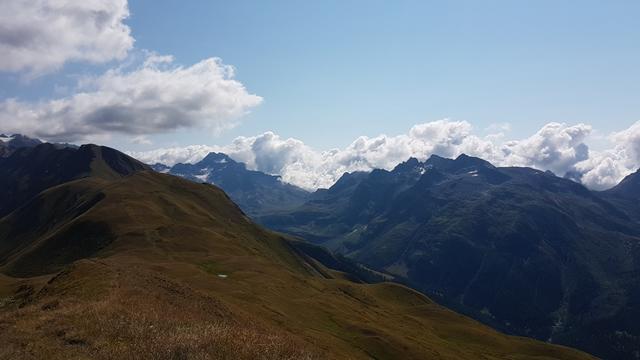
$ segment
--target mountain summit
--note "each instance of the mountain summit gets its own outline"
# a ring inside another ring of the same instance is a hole
[[[53,144],[45,143],[32,147],[24,147],[16,149],[12,154],[4,158],[0,158],[0,217],[5,215],[24,203],[43,190],[76,179],[92,176],[109,180],[132,174],[137,171],[150,169],[146,165],[120,152],[110,148],[96,145],[84,145],[78,148],[66,147],[60,147]]]

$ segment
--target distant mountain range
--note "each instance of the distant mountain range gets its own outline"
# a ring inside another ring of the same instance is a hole
[[[8,156],[12,153],[17,149],[25,147],[32,147],[42,143],[40,140],[31,138],[20,134],[7,135],[5,134],[0,134],[0,157],[4,157]]]
[[[454,160],[433,156],[423,162],[411,158],[391,171],[377,170],[367,173],[346,174],[329,189],[316,191],[305,204],[293,210],[258,217],[259,222],[273,229],[293,234],[329,248],[378,270],[392,274],[402,281],[452,307],[505,331],[577,347],[608,359],[631,359],[640,353],[640,173],[630,175],[617,186],[607,192],[594,192],[575,182],[538,170],[514,167],[498,168],[481,159],[462,155]]]
[[[394,283],[362,284],[385,276],[331,253],[322,248],[272,232],[254,224],[218,187],[151,171],[149,167],[113,149],[90,144],[71,149],[41,144],[19,149],[0,161],[0,192],[2,208],[0,226],[0,359],[76,358],[110,359],[117,358],[181,359],[186,358],[271,359],[425,359],[430,358],[453,359],[592,359],[589,355],[576,350],[502,334],[434,303],[422,294]]]
[[[280,177],[270,175],[257,171],[248,170],[244,164],[235,161],[225,154],[212,152],[200,161],[194,164],[179,163],[171,167],[161,164],[155,164],[151,167],[157,171],[183,177],[193,181],[210,183],[220,187],[250,216],[255,217],[274,212],[288,210],[301,205],[308,199],[310,193],[293,185],[282,182]]]

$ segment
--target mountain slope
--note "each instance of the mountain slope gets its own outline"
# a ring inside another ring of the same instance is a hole
[[[640,350],[640,249],[640,227],[626,206],[620,206],[602,194],[591,192],[579,184],[548,173],[526,168],[497,168],[483,160],[463,155],[454,160],[434,156],[424,162],[411,159],[391,171],[377,170],[352,182],[347,191],[329,190],[313,196],[309,202],[292,212],[262,217],[259,221],[274,229],[291,233],[327,246],[369,266],[388,273],[458,310],[506,331],[575,346],[607,358],[627,358]],[[339,199],[332,196],[339,191]]]
[[[630,200],[637,200],[640,196],[640,170],[627,176],[616,186],[602,193],[612,196],[629,199]]]
[[[21,147],[5,158],[0,158],[0,217],[4,216],[40,192],[50,187],[72,180],[89,176],[107,179],[112,179],[127,175],[136,171],[148,169],[146,165],[111,148],[93,145],[84,145],[78,148],[65,147],[61,148],[57,145],[46,143],[31,147]]]
[[[631,221],[637,224],[640,223],[640,196],[640,170],[627,176],[617,185],[610,189],[599,193],[599,196],[611,203],[618,209],[628,215],[631,219]]]
[[[506,336],[439,306],[417,292],[396,284],[360,284],[344,279],[349,275],[325,267],[319,256],[309,256],[296,243],[254,225],[219,188],[144,170],[117,177],[102,176],[103,172],[48,188],[0,221],[0,335],[0,358],[200,358],[213,356],[244,359],[265,358],[301,358],[506,359],[581,359],[590,357],[577,351],[525,339]],[[99,169],[111,168],[103,161],[93,162]]]
[[[310,194],[306,191],[293,185],[282,182],[280,178],[257,171],[247,170],[245,164],[236,162],[225,154],[212,152],[196,164],[187,164],[179,163],[170,168],[160,164],[153,165],[154,170],[179,176],[198,182],[206,182],[220,187],[248,214],[252,216],[258,216],[268,212],[287,210],[303,204]]]

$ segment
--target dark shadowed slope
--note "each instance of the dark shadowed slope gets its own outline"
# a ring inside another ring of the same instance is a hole
[[[629,359],[640,350],[640,230],[633,203],[625,200],[634,196],[633,179],[624,180],[619,189],[607,194],[592,192],[581,185],[546,172],[525,168],[497,168],[483,160],[463,155],[454,160],[433,156],[424,163],[413,159],[401,164],[392,171],[376,170],[366,175],[347,175],[332,188],[313,195],[312,200],[292,212],[262,217],[259,221],[274,229],[295,234],[336,250],[375,269],[390,273],[447,304],[506,331],[575,346],[611,359]]]
[[[140,171],[124,177],[91,176],[49,188],[0,221],[0,344],[0,358],[146,358],[161,359],[217,357],[231,359],[377,358],[382,359],[581,359],[589,357],[577,351],[526,339],[506,336],[441,307],[419,293],[399,285],[384,283],[373,285],[348,281],[349,274],[329,269],[321,263],[341,262],[329,254],[321,254],[254,225],[219,188],[149,171]],[[97,166],[104,170],[112,167],[103,161]]]
[[[619,209],[623,211],[631,217],[635,223],[640,223],[640,170],[627,176],[616,186],[606,191],[599,193],[601,197],[614,204]]]
[[[627,176],[617,185],[611,189],[604,192],[603,193],[610,196],[626,199],[634,201],[640,199],[640,169],[634,173]]]
[[[223,153],[210,153],[202,160],[194,164],[177,164],[170,168],[160,164],[153,165],[155,170],[179,176],[198,182],[204,182],[216,185],[223,189],[231,198],[236,203],[250,216],[258,216],[268,212],[288,210],[303,204],[308,198],[310,193],[293,185],[282,182],[280,177],[266,174],[258,171],[248,170],[244,163],[238,163]]]
[[[136,171],[148,169],[146,165],[111,148],[94,145],[84,145],[78,148],[67,147],[63,148],[53,144],[46,143],[31,147],[23,147],[16,150],[8,157],[0,159],[0,217],[4,216],[42,191],[50,187],[72,180],[90,176],[107,179],[111,179],[130,174]]]

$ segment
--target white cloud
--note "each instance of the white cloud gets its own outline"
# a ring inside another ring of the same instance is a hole
[[[149,54],[143,64],[132,70],[121,68],[110,70],[98,77],[86,78],[79,82],[78,92],[70,96],[36,103],[10,99],[0,102],[0,127],[3,131],[21,133],[49,140],[60,141],[75,141],[113,134],[146,135],[165,132],[183,128],[206,128],[216,132],[233,126],[236,120],[263,101],[261,97],[248,93],[243,84],[234,79],[234,68],[225,64],[218,58],[209,58],[188,67],[174,66],[172,57]]]
[[[148,163],[159,162],[171,165],[180,162],[197,162],[212,151],[228,153],[233,159],[246,163],[249,168],[283,176],[283,180],[310,190],[331,186],[344,172],[367,171],[377,168],[390,169],[411,156],[423,160],[434,154],[449,157],[455,157],[462,153],[483,158],[499,166],[524,166],[553,171],[561,177],[568,172],[578,175],[587,186],[596,189],[602,189],[613,186],[640,164],[640,122],[625,131],[613,134],[610,138],[619,145],[606,152],[590,152],[585,142],[592,131],[590,126],[581,124],[571,126],[559,123],[550,123],[528,138],[512,141],[504,141],[494,135],[482,137],[474,134],[471,124],[464,121],[440,120],[416,125],[406,134],[394,136],[359,137],[345,148],[326,151],[316,151],[297,139],[285,139],[271,132],[251,137],[239,137],[227,146],[190,146],[183,148],[177,147],[130,154]]]
[[[608,151],[603,153],[592,153],[590,158],[576,165],[577,173],[581,174],[580,181],[588,187],[595,190],[604,190],[612,187],[619,183],[622,178],[633,171],[626,167],[624,163],[614,151]]]
[[[88,0],[76,1],[54,0],[5,0],[0,2],[0,66],[0,71],[27,71],[33,76],[59,69],[68,61],[84,61],[92,63],[103,63],[115,59],[122,60],[133,46],[134,40],[130,33],[130,28],[123,22],[129,15],[127,0]]]
[[[204,145],[191,145],[184,147],[177,147],[163,148],[141,152],[126,152],[130,155],[146,163],[151,164],[160,163],[171,166],[180,163],[195,163],[203,159],[208,153],[221,151],[219,147]]]
[[[586,160],[589,156],[588,146],[583,142],[591,132],[591,127],[584,124],[569,126],[559,123],[549,123],[532,136],[524,140],[507,142],[503,147],[504,163],[514,165],[523,165],[546,170],[550,170],[561,176],[572,170],[577,163]]]
[[[610,138],[612,142],[616,144],[616,152],[620,154],[621,157],[625,159],[629,165],[637,166],[640,162],[640,120],[625,130],[611,134]]]
[[[592,153],[589,158],[577,165],[578,171],[583,174],[581,180],[586,185],[591,188],[598,190],[606,189],[615,185],[625,176],[637,170],[640,166],[640,121],[621,131],[612,133],[608,138],[610,142],[614,145],[613,148],[603,151]]]

